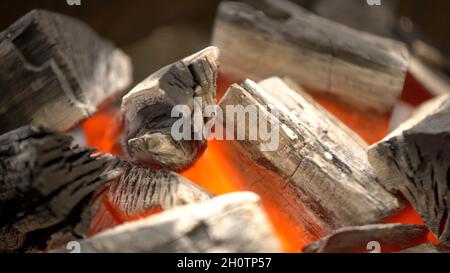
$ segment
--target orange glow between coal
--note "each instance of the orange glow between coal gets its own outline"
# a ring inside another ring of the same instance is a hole
[[[199,160],[189,169],[183,172],[182,175],[216,195],[242,190],[239,185],[245,185],[247,177],[241,170],[247,166],[237,166],[224,153],[225,146],[219,141],[210,141],[206,151]],[[389,115],[374,114],[366,115],[353,111],[349,107],[338,105],[332,100],[322,96],[313,96],[321,105],[336,116],[369,143],[373,143],[383,138],[388,132]],[[101,151],[110,153],[114,155],[122,155],[119,144],[122,127],[115,110],[104,110],[82,123],[88,146],[96,147]],[[309,242],[303,238],[295,224],[289,219],[279,212],[282,208],[278,207],[274,201],[266,195],[261,197],[263,205],[286,252],[299,252],[302,247]],[[161,210],[153,210],[132,216],[125,216],[117,212],[110,202],[106,199],[95,218],[92,230],[92,234],[110,227],[127,221],[131,221],[152,215]],[[386,223],[424,224],[417,212],[409,205],[405,210],[393,217],[384,221]],[[218,82],[218,90],[217,95],[218,101],[232,82],[221,77]],[[436,243],[436,239],[430,232],[429,241]],[[95,227],[96,223],[100,226]]]

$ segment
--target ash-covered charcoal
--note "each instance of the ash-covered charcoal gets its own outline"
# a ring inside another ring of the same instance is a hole
[[[244,79],[248,78],[257,81],[274,76],[290,77],[298,84],[312,91],[337,98],[355,108],[366,110],[375,110],[379,112],[390,112],[402,93],[408,65],[408,48],[400,42],[353,29],[318,16],[289,1],[281,0],[259,0],[251,2],[251,6],[245,3],[224,1],[219,6],[215,23],[212,44],[221,48],[220,70],[230,78]]]
[[[0,136],[0,251],[18,251],[41,248],[53,247],[47,241],[55,234],[60,234],[56,237],[75,238],[82,238],[87,227],[89,204],[94,193],[106,182],[107,178],[101,175],[106,166],[107,159],[91,155],[91,150],[72,145],[72,138],[46,129],[34,127],[24,127]]]
[[[376,225],[372,225],[342,228],[335,231],[330,235],[314,243],[308,245],[303,248],[303,252],[308,253],[358,253],[375,251],[384,252],[390,252],[403,250],[420,244],[425,242],[429,231],[425,226],[396,224],[380,224]]]
[[[34,10],[21,18],[0,34],[0,57],[1,61],[0,72],[0,133],[4,133],[28,124],[45,127],[60,131],[65,131],[71,128],[83,119],[95,113],[99,105],[107,99],[124,92],[132,80],[132,70],[130,60],[123,52],[108,41],[100,37],[89,27],[82,22],[67,16],[43,10]]]
[[[270,197],[279,203],[280,213],[284,213],[298,225],[306,229],[302,236],[312,235],[309,239],[320,238],[340,227],[374,224],[400,210],[402,206],[401,201],[379,185],[367,159],[367,146],[362,139],[318,105],[307,95],[300,90],[295,91],[284,81],[278,78],[271,78],[258,83],[247,79],[242,85],[233,84],[219,103],[225,115],[226,128],[231,127],[235,132],[244,131],[245,139],[236,141],[236,151],[242,151],[243,157],[249,158],[249,169],[258,168],[258,173],[264,173],[260,179],[256,179],[252,185],[258,192],[268,192]],[[254,109],[253,114],[259,122],[255,123],[250,122],[250,115],[243,116],[233,110],[233,106],[242,106],[248,109]],[[271,128],[272,133],[268,130],[268,137],[264,135],[264,127]]]
[[[381,183],[394,192],[399,192],[405,196],[418,212],[432,232],[440,239],[441,243],[450,246],[450,203],[450,98],[447,94],[426,103],[407,121],[383,140],[371,147],[369,151],[369,160],[375,171]]]
[[[223,195],[206,202],[179,207],[145,219],[125,224],[99,234],[87,240],[80,242],[80,249],[82,253],[101,252],[116,253],[153,252],[176,253],[235,252],[249,253],[260,252],[281,252],[280,244],[273,232],[272,227],[260,203],[260,199],[256,194],[244,192]]]
[[[167,168],[173,170],[182,170],[192,165],[206,148],[206,137],[203,130],[203,124],[208,121],[201,116],[206,106],[215,104],[217,71],[219,50],[214,47],[210,47],[160,70],[149,77],[133,89],[123,98],[122,111],[125,117],[126,130],[123,141],[124,148],[132,161]],[[174,138],[172,131],[173,126],[182,116],[187,123],[187,128],[183,127],[184,132],[175,131],[181,136]],[[172,112],[177,105],[183,106],[178,110],[187,111],[182,114],[176,112],[173,117]],[[201,113],[196,117],[195,113]]]
[[[212,194],[192,183],[180,175],[176,173],[166,170],[153,170],[130,164],[121,158],[116,158],[109,163],[106,173],[111,174],[117,173],[117,178],[112,180],[108,191],[107,196],[116,209],[122,214],[129,216],[145,212],[151,209],[158,208],[166,210],[179,206],[195,203],[204,202],[212,198]]]

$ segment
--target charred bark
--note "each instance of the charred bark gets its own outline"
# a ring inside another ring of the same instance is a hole
[[[158,166],[175,170],[182,170],[192,165],[206,148],[206,141],[201,128],[206,120],[201,116],[194,116],[196,109],[201,112],[206,106],[215,104],[217,71],[217,60],[219,52],[217,48],[210,47],[180,61],[166,67],[155,73],[138,85],[123,98],[122,111],[125,117],[126,131],[124,137],[124,146],[131,160],[135,162]],[[173,124],[184,117],[188,125],[181,138],[175,139],[172,134]],[[172,116],[173,108],[178,105],[182,106],[189,113],[176,113],[183,116]]]
[[[129,59],[109,42],[101,38],[91,29],[83,23],[66,16],[42,10],[34,10],[17,21],[7,29],[0,33],[0,58],[2,62],[0,70],[0,134],[28,124],[42,126],[60,131],[64,131],[71,128],[83,119],[94,113],[99,105],[107,99],[126,89],[131,82],[131,65]]]
[[[107,178],[101,175],[106,165],[106,159],[90,155],[92,150],[72,146],[72,138],[55,133],[46,129],[31,127],[24,127],[1,136],[0,137],[0,251],[12,251],[51,247],[47,242],[52,235],[64,230],[64,235],[73,238],[82,238],[87,227],[85,220],[89,216],[87,212],[91,198],[96,191],[106,182]]]
[[[450,220],[449,216],[450,208],[449,202],[450,196],[450,102],[449,96],[443,96],[426,103],[407,121],[383,140],[371,147],[369,151],[369,160],[375,171],[381,183],[394,192],[399,192],[405,196],[418,212],[433,233],[445,244],[450,245]]]

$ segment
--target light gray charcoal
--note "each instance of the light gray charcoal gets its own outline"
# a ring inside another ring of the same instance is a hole
[[[235,135],[241,130],[245,130],[244,139],[236,142],[240,152],[265,173],[264,177],[270,177],[274,179],[258,178],[254,184],[260,190],[270,192],[270,196],[279,201],[283,212],[300,226],[306,226],[306,232],[319,238],[341,227],[378,223],[382,219],[390,216],[402,208],[401,202],[378,184],[367,159],[367,145],[359,137],[300,90],[295,91],[279,78],[270,78],[258,84],[248,79],[241,85],[233,84],[219,104],[225,115],[225,126],[233,128]],[[268,141],[259,135],[253,140],[250,132],[258,132],[265,123],[275,131],[271,147],[263,147]],[[250,115],[244,116],[231,112],[233,106],[241,107],[253,111],[258,117],[259,123],[249,123]]]
[[[361,253],[374,251],[374,247],[381,247],[375,251],[388,252],[403,250],[417,245],[426,240],[429,231],[425,226],[396,224],[378,224],[373,225],[350,227],[342,228],[335,231],[330,235],[314,243],[308,245],[303,248],[303,252],[308,253]]]
[[[254,1],[256,7],[238,2],[224,2],[220,5],[216,19],[213,37],[213,44],[221,49],[221,71],[230,78],[261,80],[271,76],[288,77],[310,90],[334,96],[346,103],[363,110],[372,109],[382,112],[389,112],[398,100],[402,92],[408,64],[408,50],[402,43],[352,29],[313,14],[289,1],[281,0]]]
[[[179,207],[145,219],[125,224],[99,234],[87,240],[79,242],[83,253],[102,252],[122,252],[130,253],[141,252],[158,252],[171,253],[176,252],[185,253],[228,252],[232,253],[237,252],[247,253],[260,252],[281,252],[281,247],[273,232],[267,217],[261,206],[259,197],[253,193],[241,192],[219,196],[207,202]]]

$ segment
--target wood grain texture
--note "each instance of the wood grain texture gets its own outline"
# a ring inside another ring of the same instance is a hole
[[[101,38],[85,24],[69,17],[42,10],[34,10],[21,18],[7,29],[0,33],[0,58],[2,62],[0,69],[0,132],[5,132],[29,124],[51,128],[60,131],[64,131],[71,128],[83,119],[94,113],[99,105],[107,99],[126,89],[131,82],[131,65],[127,56],[109,42]]]
[[[52,235],[63,230],[68,237],[75,238],[82,238],[86,227],[84,220],[89,218],[89,213],[88,205],[94,193],[105,183],[107,178],[101,175],[106,165],[106,160],[91,155],[91,150],[73,146],[71,137],[60,135],[46,129],[31,127],[24,127],[1,136],[0,137],[0,251],[6,251],[25,250],[29,248],[50,246],[46,243]]]
[[[240,105],[244,107],[255,106],[260,110],[258,123],[249,125],[248,117],[238,118],[238,122],[234,122],[234,132],[240,126],[245,126],[245,138],[237,142],[250,158],[274,177],[281,177],[281,182],[276,184],[277,179],[261,179],[258,183],[282,203],[282,210],[290,215],[299,225],[306,226],[307,231],[319,237],[323,236],[340,227],[377,223],[380,220],[391,215],[401,208],[400,201],[378,184],[367,159],[367,146],[360,138],[322,108],[314,103],[307,95],[299,95],[300,91],[294,91],[279,78],[271,78],[257,84],[248,79],[241,85],[233,84],[220,103],[220,107],[225,113],[226,118],[225,123],[229,124],[233,116],[226,114],[229,106]],[[260,145],[267,141],[261,138],[252,141],[249,135],[250,127],[264,126],[264,122],[279,129],[279,145],[273,150],[263,150]]]
[[[277,252],[281,251],[279,243],[273,233],[267,218],[260,204],[259,197],[252,193],[235,193],[217,197],[207,202],[179,207],[139,221],[125,224],[104,232],[90,239],[81,242],[81,252],[85,253],[98,252],[153,252],[176,253],[239,252],[245,253],[262,252]]]
[[[447,94],[426,103],[407,121],[383,140],[370,147],[369,154],[369,160],[375,171],[381,183],[394,192],[399,192],[405,196],[418,212],[433,233],[445,244],[450,244],[450,218],[448,217],[450,208],[449,202],[450,194],[450,110],[450,98]]]
[[[118,211],[123,214],[129,216],[145,212],[151,209],[159,208],[164,210],[168,210],[178,206],[182,206],[188,204],[204,202],[212,198],[212,194],[194,184],[178,174],[167,170],[154,170],[133,165],[121,159],[117,158],[110,162],[108,167],[105,172],[110,174],[113,173],[118,173],[117,178],[113,180],[107,193],[107,197]]]
[[[380,251],[385,252],[400,251],[417,245],[426,240],[428,234],[428,230],[425,226],[396,224],[379,224],[377,225],[372,225],[342,228],[335,231],[328,236],[314,243],[308,245],[303,248],[303,252],[308,253],[359,253],[370,252],[370,246],[371,242],[378,243],[381,248]]]
[[[367,33],[357,31],[315,15],[290,2],[282,0],[257,1],[256,7],[236,2],[222,2],[219,8],[213,36],[213,44],[221,49],[221,71],[233,78],[260,80],[271,76],[289,77],[310,90],[332,95],[353,106],[364,110],[371,109],[381,112],[389,112],[402,93],[408,62],[408,51],[403,44]]]
[[[214,47],[210,47],[164,68],[153,74],[133,89],[123,98],[122,107],[122,112],[125,118],[126,131],[124,135],[123,145],[131,160],[135,162],[148,164],[175,170],[182,170],[192,165],[205,149],[207,144],[202,132],[197,132],[193,122],[197,120],[194,116],[195,107],[199,107],[198,110],[203,110],[206,106],[215,104],[217,71],[219,50]],[[175,140],[171,134],[173,124],[181,117],[172,117],[172,111],[177,104],[187,107],[192,119],[189,123],[191,127],[191,134],[187,134],[190,139]],[[199,123],[207,122],[200,116]],[[202,99],[200,103],[193,98]]]

